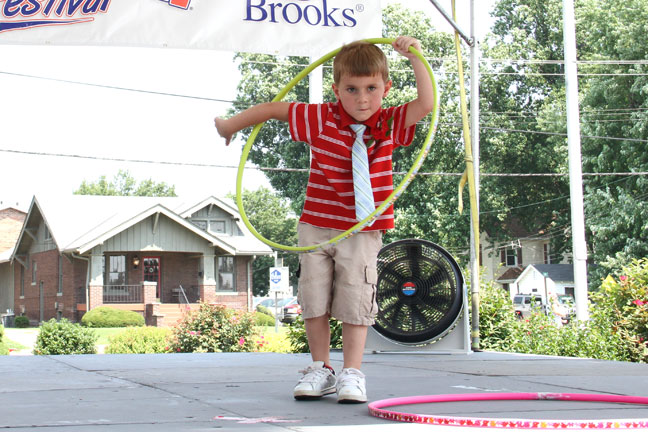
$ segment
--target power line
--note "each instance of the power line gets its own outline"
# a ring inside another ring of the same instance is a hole
[[[130,163],[139,163],[165,165],[215,168],[238,169],[238,165],[231,165],[200,163],[169,161],[158,161],[142,159],[135,159],[97,156],[74,154],[42,152],[9,149],[0,149],[0,152],[26,155],[52,157],[63,157],[81,159],[104,161]],[[486,177],[559,177],[568,176],[568,173],[481,173],[480,175]],[[272,172],[298,172],[305,173],[311,170],[307,168],[266,167],[245,167],[245,169],[249,169]],[[583,176],[639,176],[648,175],[648,172],[616,172],[612,173],[583,173]],[[416,176],[449,176],[458,177],[463,175],[463,173],[453,172],[418,172]],[[408,172],[402,171],[394,171],[393,175],[404,175]]]

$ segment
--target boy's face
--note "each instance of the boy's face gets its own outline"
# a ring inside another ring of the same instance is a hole
[[[338,84],[333,84],[334,93],[346,112],[359,123],[366,121],[368,119],[381,108],[383,98],[387,95],[392,83],[383,81],[382,75],[378,74],[371,76],[351,76],[343,73]]]

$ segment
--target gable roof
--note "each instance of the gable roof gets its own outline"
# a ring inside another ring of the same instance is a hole
[[[138,197],[70,195],[66,196],[33,198],[19,243],[24,235],[25,227],[29,226],[33,218],[41,217],[47,226],[59,251],[66,252],[84,253],[106,240],[153,215],[160,214],[165,216],[229,254],[236,255],[257,254],[264,255],[273,253],[270,248],[256,239],[251,239],[246,236],[229,236],[212,234],[199,228],[182,216],[188,209],[197,207],[196,201],[175,197]],[[215,204],[223,201],[214,198]],[[231,213],[232,209],[228,207],[227,212]],[[233,216],[238,214],[235,210]]]
[[[536,271],[550,279],[556,282],[574,283],[574,278],[573,265],[569,264],[530,264],[516,280],[516,283],[526,275],[529,271]]]

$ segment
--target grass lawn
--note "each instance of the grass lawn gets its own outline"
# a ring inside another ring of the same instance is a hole
[[[91,328],[99,337],[96,343],[98,345],[105,345],[109,344],[109,338],[126,330],[129,327],[121,327],[117,328]]]

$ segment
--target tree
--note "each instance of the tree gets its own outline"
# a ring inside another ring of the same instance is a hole
[[[483,177],[481,184],[481,225],[495,240],[512,240],[508,225],[513,219],[530,232],[546,231],[552,239],[552,259],[559,260],[561,253],[569,244],[564,228],[569,222],[569,186],[567,177],[555,176],[537,177],[530,174],[545,173],[559,174],[568,172],[566,139],[551,133],[563,134],[565,130],[564,68],[560,62],[563,57],[561,0],[500,0],[492,13],[495,18],[492,32],[484,43],[484,57],[494,59],[482,73],[480,93],[482,118],[481,140],[481,170],[485,173],[523,173],[530,177]]]
[[[297,241],[296,229],[297,225],[297,220],[287,201],[266,188],[261,188],[255,191],[244,190],[242,194],[242,200],[244,208],[250,222],[261,235],[266,238],[281,244],[296,245]],[[264,296],[268,294],[269,286],[269,268],[274,266],[274,257],[262,256],[255,260],[253,266],[253,292],[255,296]],[[290,282],[295,287],[297,280],[296,274],[298,267],[298,256],[294,254],[284,254],[284,266],[290,267]]]
[[[593,136],[582,141],[583,166],[585,171],[603,173],[648,171],[648,100],[645,95],[648,88],[647,67],[644,62],[648,55],[648,36],[644,30],[648,17],[648,0],[632,0],[612,3],[599,0],[582,1],[579,9],[581,22],[588,24],[579,34],[581,59],[593,62],[581,68],[592,76],[587,79],[582,105],[583,135]],[[617,271],[634,258],[638,259],[648,256],[648,176],[592,177],[585,182],[587,227],[592,259],[601,265],[592,272],[591,280],[597,287],[606,275]]]
[[[81,195],[123,196],[138,196],[161,197],[176,197],[175,186],[170,186],[163,182],[157,183],[150,179],[144,180],[137,184],[135,180],[128,171],[120,170],[114,178],[112,182],[108,182],[105,176],[101,176],[99,180],[95,182],[89,183],[84,180],[74,194]]]

